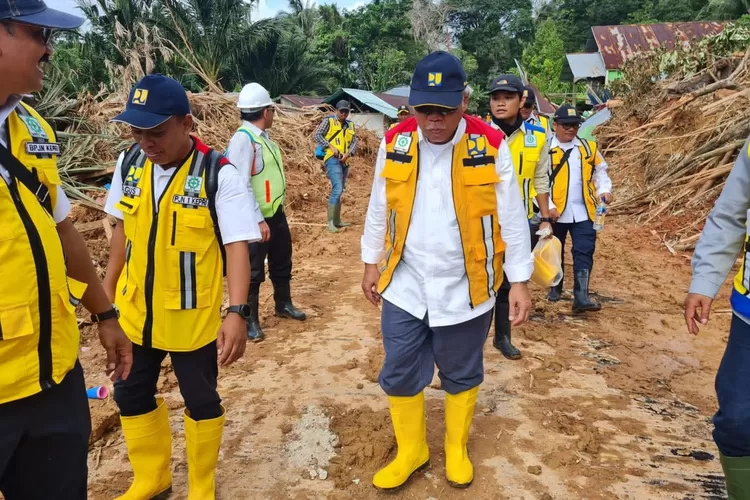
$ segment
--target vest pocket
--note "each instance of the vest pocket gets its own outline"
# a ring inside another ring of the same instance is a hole
[[[123,211],[123,224],[124,232],[128,240],[134,240],[135,238],[137,226],[137,220],[136,213],[141,201],[139,197],[134,198],[124,197],[115,205],[117,209]]]
[[[207,251],[213,240],[214,231],[212,226],[209,226],[209,216],[201,214],[193,214],[175,211],[171,219],[171,242],[175,250],[186,252],[195,252],[202,254]]]
[[[497,213],[497,197],[495,187],[500,180],[494,166],[484,167],[464,167],[462,173],[470,215],[473,217],[480,217]]]
[[[34,334],[34,324],[32,318],[31,309],[29,303],[24,303],[11,306],[2,306],[0,313],[0,340],[7,340],[14,339]]]

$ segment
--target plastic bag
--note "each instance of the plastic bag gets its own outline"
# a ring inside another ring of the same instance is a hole
[[[538,242],[533,251],[534,265],[534,271],[530,280],[543,288],[555,287],[563,280],[562,257],[562,246],[560,240],[554,236],[549,238],[541,238]]]
[[[325,158],[326,152],[324,148],[320,145],[317,145],[315,152],[315,156],[317,160],[322,160]]]

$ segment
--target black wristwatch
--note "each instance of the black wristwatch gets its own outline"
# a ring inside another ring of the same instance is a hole
[[[540,222],[545,223],[543,222],[553,223],[554,221],[554,219],[550,217],[542,217],[541,219],[540,217]]]
[[[119,309],[113,303],[111,309],[101,313],[95,314],[91,314],[90,318],[93,323],[97,323],[108,320],[113,319],[119,319],[120,315]]]
[[[228,313],[234,313],[239,314],[242,318],[247,319],[250,317],[251,313],[250,306],[247,304],[242,304],[240,305],[234,305],[230,306],[227,310]]]

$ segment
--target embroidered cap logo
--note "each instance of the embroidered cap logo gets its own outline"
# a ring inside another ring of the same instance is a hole
[[[133,104],[145,105],[147,101],[148,95],[148,90],[144,89],[136,89],[132,101]]]
[[[573,117],[577,116],[576,110],[571,108],[572,109],[568,109],[568,116]]]
[[[428,86],[433,87],[438,87],[442,86],[442,72],[430,72],[428,75]]]

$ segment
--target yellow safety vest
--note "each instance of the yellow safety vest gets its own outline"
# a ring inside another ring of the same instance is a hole
[[[595,142],[579,138],[579,148],[581,160],[583,190],[582,194],[591,222],[595,219],[598,196],[593,181],[593,176],[597,162],[598,150]],[[551,192],[552,200],[559,213],[562,214],[567,206],[569,189],[570,173],[569,160],[564,165],[560,166],[564,151],[559,147],[550,149],[551,161]]]
[[[329,127],[328,132],[326,135],[326,140],[336,148],[342,155],[348,152],[355,135],[355,128],[354,123],[348,120],[346,122],[346,128],[343,128],[341,123],[337,117],[332,116],[328,118],[329,122]],[[326,154],[323,161],[326,161],[333,156],[331,149],[327,147]]]
[[[534,185],[534,180],[537,166],[546,143],[546,132],[535,125],[524,123],[521,129],[509,139],[509,145],[516,170],[517,178],[523,200],[527,210],[527,218],[532,218],[534,214],[533,207],[533,201],[537,194]]]
[[[116,207],[123,212],[123,222],[126,239],[126,262],[118,281],[116,303],[121,310],[120,324],[131,341],[139,345],[169,351],[183,352],[196,350],[215,340],[221,323],[220,310],[223,297],[223,264],[220,244],[216,235],[210,210],[206,184],[206,168],[211,150],[195,138],[195,148],[185,163],[174,172],[164,192],[157,202],[158,214],[154,213],[154,187],[152,181],[153,165],[142,152],[130,167],[123,185],[123,196]]]
[[[3,270],[3,278],[0,283],[0,404],[28,397],[59,384],[76,363],[79,343],[79,333],[75,310],[85,290],[86,285],[67,277],[64,253],[53,217],[32,192],[17,180],[11,187],[0,178],[0,211],[3,215],[0,227],[0,260]],[[8,116],[9,151],[30,171],[36,170],[38,180],[48,188],[53,209],[57,201],[57,188],[61,183],[56,162],[59,151],[54,132],[47,122],[29,106],[21,104]],[[47,154],[56,149],[56,154]]]
[[[495,295],[503,280],[502,262],[505,245],[502,239],[497,213],[496,184],[500,182],[495,166],[502,135],[478,118],[464,116],[467,125],[465,134],[454,148],[452,173],[453,199],[464,252],[465,267],[469,283],[469,303],[472,308],[485,302]],[[394,272],[401,260],[407,237],[417,186],[419,159],[417,124],[415,118],[410,118],[397,130],[386,134],[386,161],[382,174],[385,179],[388,215],[385,241],[386,255],[378,287],[380,294],[389,286]]]

